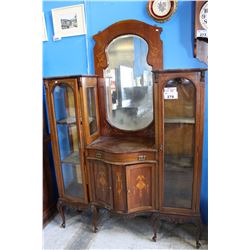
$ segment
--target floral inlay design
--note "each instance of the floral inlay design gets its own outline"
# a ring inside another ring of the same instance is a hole
[[[142,197],[142,191],[145,187],[146,189],[145,177],[142,175],[138,175],[136,180],[138,181],[136,185],[136,188],[139,189],[139,196]]]
[[[107,185],[106,176],[104,171],[100,171],[98,175],[98,182],[100,185],[103,190]]]
[[[116,175],[117,179],[116,181],[117,189],[118,196],[120,196],[122,190],[122,186],[121,173],[117,173]]]

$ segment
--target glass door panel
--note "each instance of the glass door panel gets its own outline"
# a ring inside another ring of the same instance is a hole
[[[62,164],[62,172],[63,176],[64,188],[65,195],[71,196],[74,197],[82,198],[83,196],[82,180],[81,173],[81,169],[79,164],[63,163]]]
[[[95,95],[95,91],[94,87],[88,87],[87,90],[87,97],[88,115],[88,120],[90,135],[94,134],[97,130],[97,125],[96,110]]]
[[[194,149],[195,127],[195,88],[191,81],[187,79],[178,78],[173,80],[169,80],[165,86],[164,93],[164,207],[185,208],[192,208],[193,175],[194,163]],[[172,95],[168,95],[168,93],[172,93]]]
[[[54,106],[56,122],[59,148],[63,179],[64,187],[64,192],[66,195],[81,198],[83,198],[83,192],[82,177],[80,165],[79,152],[78,135],[76,119],[75,106],[74,93],[71,87],[65,84],[55,86],[53,93],[54,101]]]

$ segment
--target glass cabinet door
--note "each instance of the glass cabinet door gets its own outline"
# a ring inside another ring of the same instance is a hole
[[[98,78],[96,77],[83,77],[81,79],[80,92],[81,102],[83,113],[83,124],[82,122],[83,130],[85,135],[84,140],[86,145],[90,144],[91,143],[96,139],[99,137],[100,130],[99,125],[98,99],[97,96],[97,88]]]
[[[163,172],[164,179],[163,183],[164,193],[164,202],[163,200],[164,207],[183,208],[192,208],[193,175],[194,169],[194,156],[195,134],[195,100],[196,98],[195,87],[193,83],[187,79],[181,78],[177,78],[166,82],[164,89],[164,174]]]
[[[84,195],[82,176],[79,154],[78,127],[77,126],[76,113],[74,93],[72,88],[66,84],[60,84],[55,87],[53,91],[54,108],[59,151],[61,167],[62,177],[63,177],[64,193],[67,196],[74,197],[82,199]]]
[[[97,133],[97,120],[96,111],[95,94],[95,88],[93,87],[88,87],[87,90],[87,97],[88,115],[88,122],[90,135],[93,135],[96,131]]]

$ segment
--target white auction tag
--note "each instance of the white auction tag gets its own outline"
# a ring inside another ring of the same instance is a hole
[[[169,88],[164,88],[164,99],[178,99],[178,95],[177,88],[175,87],[167,87]]]
[[[206,30],[197,30],[197,35],[196,33],[197,37],[209,38],[208,37],[208,31]]]

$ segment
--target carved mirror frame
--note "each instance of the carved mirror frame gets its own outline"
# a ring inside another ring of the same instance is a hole
[[[94,52],[94,62],[95,72],[99,77],[103,77],[103,72],[108,66],[108,62],[106,54],[106,49],[111,42],[116,38],[120,36],[127,35],[135,35],[140,37],[146,41],[148,46],[148,50],[147,61],[148,65],[152,66],[152,70],[159,70],[163,68],[162,40],[160,39],[160,35],[162,31],[162,27],[153,26],[143,22],[136,20],[124,20],[113,24],[102,31],[93,36],[95,41]],[[128,136],[129,133],[133,136],[150,136],[150,137],[154,135],[154,121],[147,127],[141,130],[135,131],[127,131],[121,130],[113,126],[107,121],[106,113],[105,90],[104,91],[105,84],[102,80],[98,85],[100,114],[101,128],[101,134],[103,135],[112,136],[116,135],[123,136]]]

